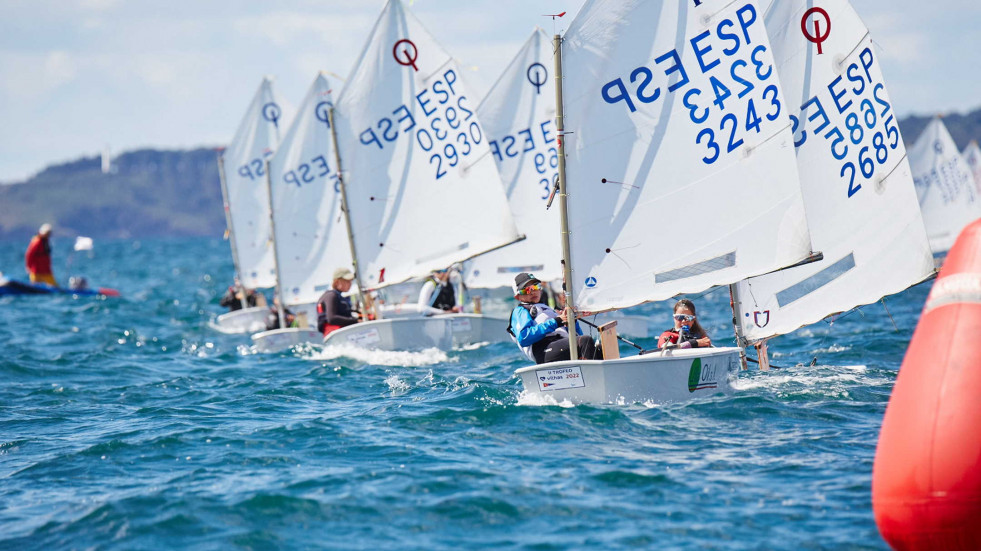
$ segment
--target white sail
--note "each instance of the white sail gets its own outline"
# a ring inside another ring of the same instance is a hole
[[[280,137],[292,118],[292,107],[274,93],[271,79],[264,77],[233,140],[224,153],[224,161],[227,191],[227,203],[231,213],[232,227],[231,245],[237,249],[241,282],[245,287],[254,288],[271,287],[275,285],[274,262],[270,240],[270,225],[268,196],[266,182],[265,162],[274,154]]]
[[[502,177],[513,217],[520,233],[526,236],[525,240],[474,259],[465,273],[466,286],[473,288],[510,287],[517,273],[529,271],[545,282],[562,278],[561,246],[557,203],[546,211],[546,205],[558,175],[557,136],[555,124],[555,95],[551,39],[540,29],[536,29],[478,107],[477,112],[487,136],[492,154]]]
[[[335,118],[354,239],[363,283],[370,288],[401,282],[512,242],[518,237],[486,135],[475,114],[476,102],[466,93],[456,62],[444,51],[399,0],[388,1],[338,101]]]
[[[961,230],[969,223],[981,216],[981,206],[971,172],[942,121],[938,116],[931,121],[909,151],[910,162],[921,210],[932,250],[938,256],[950,249]]]
[[[962,155],[972,172],[974,178],[975,188],[979,195],[981,195],[981,149],[976,141],[972,141],[962,153]]]
[[[791,105],[798,164],[812,244],[825,255],[823,261],[745,280],[738,284],[736,318],[744,338],[753,341],[785,333],[902,290],[929,277],[934,266],[895,111],[891,103],[869,32],[847,0],[789,0],[776,3],[767,14],[766,22],[781,83]]]
[[[693,3],[670,0],[591,0],[585,5],[565,36],[563,53],[571,257],[576,306],[593,311],[624,307],[729,283],[797,263],[811,252],[796,166],[787,99],[779,84],[761,12],[755,1],[702,0]]]
[[[333,102],[332,86],[322,72],[317,77],[303,101],[292,124],[270,162],[271,190],[271,207],[276,229],[276,254],[278,258],[280,283],[286,305],[313,304],[330,285],[333,271],[341,267],[352,267],[349,243],[342,213],[328,114]]]

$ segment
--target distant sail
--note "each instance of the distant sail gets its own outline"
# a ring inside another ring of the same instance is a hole
[[[351,268],[352,264],[346,228],[343,219],[328,114],[333,102],[332,86],[322,72],[317,77],[304,99],[294,120],[270,162],[271,188],[271,205],[276,231],[276,253],[279,259],[279,277],[286,305],[313,304],[330,285],[334,270],[341,267]]]
[[[786,0],[775,4],[765,18],[779,74],[791,111],[799,169],[812,244],[825,255],[823,261],[741,281],[736,295],[743,309],[736,314],[744,337],[751,341],[784,334],[833,314],[874,302],[926,279],[933,271],[934,265],[896,116],[884,82],[879,61],[867,28],[847,0]]]
[[[233,241],[231,245],[237,248],[241,281],[244,286],[251,288],[271,287],[275,285],[274,261],[270,244],[269,208],[265,173],[265,162],[274,154],[281,135],[286,129],[292,118],[293,108],[273,92],[272,80],[264,77],[232,142],[223,154],[228,194],[227,198],[233,225]]]
[[[475,113],[477,103],[464,87],[457,64],[398,0],[388,1],[338,101],[335,113],[340,154],[361,278],[366,287],[375,288],[415,278],[514,241],[518,237],[486,135]]]
[[[103,174],[109,174],[111,171],[111,152],[110,148],[108,144],[106,144],[103,150],[101,157],[101,170]]]
[[[974,177],[975,188],[979,196],[981,196],[981,149],[976,141],[972,141],[962,153],[962,155],[971,170]]]
[[[935,254],[942,254],[949,250],[961,230],[968,224],[981,216],[981,203],[970,169],[958,150],[943,122],[938,116],[931,121],[909,151],[910,161],[917,193],[931,247]]]
[[[551,39],[540,29],[536,29],[479,106],[477,111],[505,186],[511,210],[520,233],[526,236],[526,240],[475,258],[465,274],[466,285],[473,288],[510,287],[517,273],[530,272],[545,282],[562,278],[561,247],[557,202],[547,211],[546,204],[557,177],[557,135],[555,123],[555,95]]]
[[[781,90],[761,13],[755,1],[703,0],[699,2],[593,0],[586,3],[565,36],[563,54],[568,188],[574,294],[577,306],[592,311],[620,308],[730,283],[799,262],[811,253],[790,126],[791,103]]]

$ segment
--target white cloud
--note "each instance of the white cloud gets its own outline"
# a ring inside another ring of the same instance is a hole
[[[58,50],[40,54],[0,52],[0,74],[10,75],[0,80],[0,88],[9,99],[16,102],[30,101],[46,95],[73,80],[79,72],[78,58],[68,52]]]
[[[319,42],[332,42],[331,38],[336,36],[349,37],[356,37],[359,30],[371,27],[374,18],[366,14],[344,15],[318,15],[296,12],[277,12],[263,15],[254,15],[236,18],[232,23],[233,28],[241,35],[248,37],[265,37],[274,45],[280,47],[307,42],[312,38]],[[355,39],[355,48],[359,48],[362,39]],[[343,45],[346,40],[337,45]]]
[[[52,161],[77,156],[108,140],[117,152],[137,146],[188,147],[229,139],[262,75],[276,74],[277,90],[296,104],[320,69],[347,76],[385,0],[280,0],[242,0],[230,3],[171,0],[167,2],[124,2],[120,0],[36,0],[5,3],[0,40],[0,118],[6,124],[0,139],[0,181],[44,167],[37,161],[41,151]],[[890,92],[900,113],[978,107],[975,91],[981,87],[976,71],[964,70],[973,52],[981,50],[981,35],[974,28],[981,15],[981,3],[971,0],[948,0],[942,9],[921,0],[858,0],[853,3],[870,28],[881,55]],[[459,60],[473,93],[492,84],[536,24],[560,32],[567,28],[583,0],[415,0],[411,9],[439,43]],[[555,26],[541,14],[569,11]]]

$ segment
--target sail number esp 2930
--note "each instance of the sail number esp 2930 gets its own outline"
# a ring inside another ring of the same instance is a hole
[[[383,116],[373,125],[360,133],[360,142],[367,147],[376,147],[381,150],[405,135],[429,155],[429,163],[433,167],[435,179],[439,180],[447,174],[449,169],[458,166],[464,157],[468,157],[483,140],[483,132],[465,95],[459,94],[456,85],[459,78],[453,69],[448,69],[428,87],[417,93],[409,104],[401,104],[391,111],[391,116]]]
[[[682,102],[692,123],[699,128],[694,142],[704,147],[702,162],[710,166],[724,156],[736,151],[745,143],[742,137],[751,132],[759,135],[765,126],[780,119],[782,106],[771,54],[766,45],[766,33],[761,16],[753,3],[748,3],[735,10],[733,16],[722,19],[712,27],[687,40],[688,50],[695,58],[684,60],[676,47],[655,58],[653,66],[640,65],[628,74],[607,83],[600,90],[603,100],[610,104],[623,103],[632,114],[640,104],[650,104],[662,99],[665,94],[661,87],[654,84],[655,80],[673,79],[673,83],[664,83],[667,94],[682,94]],[[695,9],[706,9],[702,1],[695,1]]]

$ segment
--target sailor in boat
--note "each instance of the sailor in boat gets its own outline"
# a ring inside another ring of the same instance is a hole
[[[673,310],[674,327],[663,332],[660,336],[658,344],[659,348],[698,348],[711,347],[711,340],[698,321],[694,303],[686,298],[677,302]]]
[[[569,336],[565,310],[560,314],[542,302],[543,286],[542,282],[529,273],[520,273],[515,278],[513,289],[515,298],[521,303],[511,312],[509,325],[507,331],[528,358],[538,364],[567,360],[571,359],[569,349]],[[582,335],[577,323],[579,358],[584,360],[602,359],[601,351],[590,337]]]
[[[449,269],[441,269],[433,271],[430,278],[426,280],[421,289],[417,302],[420,307],[432,307],[450,313],[458,313],[462,309],[457,305],[455,289],[453,284],[450,280],[450,274]]]
[[[278,310],[280,302],[278,295],[273,299],[273,304],[265,319],[266,331],[281,329]],[[287,308],[283,308],[285,322],[287,327],[295,327],[296,319],[296,315]]]
[[[51,267],[51,247],[49,239],[52,231],[52,226],[45,222],[40,228],[37,234],[32,238],[25,254],[25,264],[29,277],[30,283],[43,283],[52,286],[57,287],[58,285],[53,275]]]
[[[332,283],[332,288],[323,293],[319,299],[317,305],[318,320],[317,329],[325,336],[337,329],[357,323],[359,319],[353,310],[350,298],[342,295],[350,290],[355,276],[350,269],[341,267],[334,271]]]
[[[89,289],[88,282],[86,278],[81,276],[73,276],[69,278],[69,289],[76,291],[82,291]]]
[[[264,306],[265,302],[264,298],[260,301],[259,294],[253,289],[247,289],[242,286],[238,278],[236,277],[233,286],[229,286],[225,294],[220,300],[220,306],[228,308],[230,312],[242,309],[243,295],[247,307]]]

